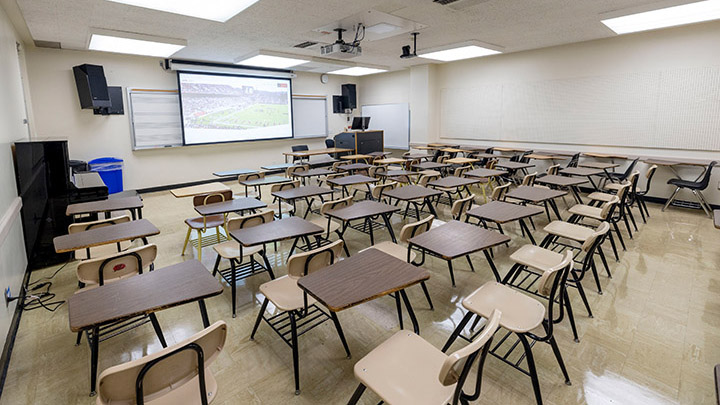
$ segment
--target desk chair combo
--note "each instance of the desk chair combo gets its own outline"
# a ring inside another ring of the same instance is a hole
[[[197,233],[197,238],[192,244],[197,248],[198,256],[198,260],[201,261],[202,257],[203,240],[202,236],[210,228],[215,228],[217,244],[221,242],[221,237],[220,228],[226,226],[226,215],[222,214],[205,216],[189,218],[184,221],[188,228],[181,255],[184,255],[188,244],[190,240],[191,233],[194,229]],[[193,205],[198,206],[227,201],[233,198],[231,189],[223,192],[210,194],[200,195],[193,197]],[[208,246],[213,242],[208,242]]]
[[[115,248],[111,245],[106,245],[94,247],[89,247],[82,250],[77,250],[73,252],[74,258],[79,260],[88,259],[94,257],[99,257],[112,254],[116,252],[120,252],[130,247],[131,241],[117,242]],[[127,223],[131,221],[130,216],[126,215],[117,217],[104,219],[88,222],[73,223],[68,226],[68,234],[73,234],[117,224]]]
[[[702,193],[708,187],[713,168],[717,163],[716,161],[712,161],[708,165],[703,174],[698,180],[694,181],[684,180],[675,178],[667,181],[667,184],[677,187],[662,209],[663,211],[674,202],[679,192],[684,189],[691,191],[700,206],[709,217],[712,218],[712,209]]]
[[[240,185],[244,188],[244,194],[233,195],[233,198],[244,197],[259,198],[259,186],[254,186],[252,191],[249,191],[249,186],[242,183],[246,181],[259,180],[265,178],[265,172],[255,172],[257,173],[242,174],[237,176],[237,180]]]

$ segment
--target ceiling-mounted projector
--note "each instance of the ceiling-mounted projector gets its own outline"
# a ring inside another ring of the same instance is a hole
[[[330,56],[340,58],[353,58],[362,54],[362,50],[357,40],[352,43],[346,43],[342,38],[342,33],[346,30],[341,28],[336,28],[335,31],[338,32],[338,39],[332,44],[326,45],[321,47],[321,55],[326,56]]]

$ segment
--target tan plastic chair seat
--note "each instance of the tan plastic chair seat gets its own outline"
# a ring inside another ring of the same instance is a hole
[[[589,200],[590,199],[596,201],[608,202],[612,200],[612,198],[616,196],[615,195],[606,193],[598,192],[594,192],[588,195]]]
[[[364,251],[370,249],[376,249],[395,257],[403,261],[407,261],[408,255],[407,257],[408,250],[407,248],[395,243],[388,241],[383,241],[385,242],[378,243],[368,248],[361,250]],[[411,250],[410,257],[410,261],[414,261],[416,257],[416,252]]]
[[[293,205],[285,202],[282,202],[278,205],[280,205],[281,212],[286,213],[292,212],[295,208]],[[275,213],[275,209],[277,206],[277,204],[273,204],[273,208],[271,208]]]
[[[330,225],[328,230],[328,222],[327,218],[323,217],[317,217],[309,219],[309,221],[323,228],[325,234],[326,234],[340,230],[341,224],[335,221],[330,220]]]
[[[219,244],[213,245],[213,248],[218,255],[225,259],[236,259],[240,258],[240,244],[234,240],[230,240]],[[262,246],[258,245],[258,246],[247,247],[243,248],[243,256],[246,257],[259,252],[262,250]]]
[[[281,311],[290,311],[302,308],[304,307],[304,297],[303,290],[298,287],[296,279],[287,276],[283,276],[265,283],[260,286],[260,292],[267,298]],[[308,306],[313,305],[316,301],[309,295],[307,295]]]
[[[472,312],[486,318],[490,317],[495,309],[503,312],[499,325],[515,333],[524,333],[539,327],[545,317],[546,309],[539,301],[500,283],[494,282],[487,282],[462,301],[463,307]]]
[[[543,271],[543,272],[555,267],[561,263],[563,259],[563,255],[559,253],[533,245],[529,244],[523,246],[510,255],[511,260],[517,263]]]
[[[354,365],[354,373],[358,380],[381,397],[387,404],[412,404],[416,405],[427,404],[437,405],[451,402],[455,388],[455,383],[444,387],[440,382],[438,376],[447,356],[422,338],[410,331],[401,330],[377,347]]]
[[[593,235],[594,231],[592,228],[587,227],[562,221],[558,221],[556,220],[545,226],[543,230],[547,233],[559,236],[576,241],[583,242]]]
[[[617,191],[622,188],[625,184],[626,183],[616,183],[608,182],[604,187],[605,190]]]
[[[605,220],[601,215],[602,211],[602,207],[594,207],[582,204],[576,204],[568,210],[571,214],[575,214],[600,220]]]
[[[190,228],[195,229],[212,228],[224,225],[224,215],[213,215],[211,216],[206,216],[204,222],[202,217],[189,218],[184,221]]]

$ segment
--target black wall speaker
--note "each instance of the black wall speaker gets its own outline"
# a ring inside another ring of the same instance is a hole
[[[356,84],[342,84],[342,95],[344,98],[346,103],[344,108],[354,109],[357,107],[356,92]]]
[[[345,107],[344,96],[334,95],[333,98],[333,113],[337,113],[336,114],[345,112]]]
[[[85,64],[73,67],[74,74],[80,102],[81,108],[86,109],[108,107],[112,106],[104,73],[103,67],[98,65]]]

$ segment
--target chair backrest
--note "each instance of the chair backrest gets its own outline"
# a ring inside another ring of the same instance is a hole
[[[524,176],[523,180],[521,185],[526,186],[533,186],[535,182],[535,180],[537,176],[537,172],[533,172]]]
[[[426,187],[428,183],[432,181],[437,180],[441,177],[440,176],[439,174],[428,175],[430,174],[423,174],[425,175],[421,175],[420,179],[418,181],[418,185],[423,186],[421,187]]]
[[[300,185],[300,181],[298,180],[294,180],[294,181],[282,183],[275,184],[271,185],[271,193],[274,192],[293,189],[299,187]]]
[[[292,152],[308,151],[309,149],[308,145],[292,145],[291,148]]]
[[[473,167],[470,166],[463,166],[455,169],[453,175],[456,177],[464,177],[462,176]]]
[[[437,163],[445,163],[449,158],[449,156],[447,155],[442,155],[437,158]]]
[[[327,148],[334,148],[335,146],[335,141],[332,139],[325,139],[325,144]]]
[[[491,200],[498,201],[503,201],[505,198],[505,194],[509,191],[510,185],[510,183],[505,183],[507,184],[496,186],[493,190],[493,191],[491,195]]]
[[[265,172],[257,172],[255,173],[251,173],[238,175],[238,179],[237,177],[238,182],[240,182],[252,180],[256,180],[261,179],[265,177]]]
[[[612,212],[613,208],[620,202],[620,198],[617,195],[613,197],[613,198],[606,202],[602,204],[601,209],[601,214],[600,216],[605,220],[607,220],[609,216]],[[629,187],[629,183],[626,188],[624,188],[625,192]]]
[[[580,154],[581,153],[577,153],[572,156],[567,165],[566,168],[577,167],[578,165]]]
[[[68,233],[72,234],[89,230],[117,224],[126,223],[131,221],[130,215],[123,215],[118,217],[108,218],[95,221],[70,224],[68,227]]]
[[[371,194],[374,199],[379,201],[381,199],[383,192],[396,188],[399,182],[393,181],[390,182],[382,184],[379,184],[372,188]]]
[[[326,212],[331,210],[343,208],[351,206],[353,203],[353,195],[347,197],[335,200],[324,202],[321,206],[320,211],[321,215],[325,215]]]
[[[581,248],[586,253],[591,252],[595,246],[595,242],[609,231],[610,227],[608,222],[603,221],[599,225],[589,238],[584,241]]]
[[[229,219],[227,223],[227,227],[228,231],[246,228],[266,223],[272,222],[274,219],[274,211],[270,210],[266,210],[264,211],[252,214],[248,214],[240,217],[236,217]]]
[[[442,365],[438,376],[439,382],[444,386],[456,385],[454,395],[453,404],[457,404],[460,397],[463,396],[463,387],[472,366],[481,350],[483,350],[482,357],[486,356],[494,335],[498,328],[502,314],[500,310],[494,309],[483,329],[470,344],[454,352],[447,356]],[[480,358],[480,367],[484,366],[484,358]],[[482,370],[478,370],[478,374],[482,375]]]
[[[547,301],[546,318],[550,320],[547,324],[547,337],[553,336],[553,325],[562,321],[564,314],[566,292],[565,292],[568,276],[574,265],[573,258],[574,254],[572,249],[567,249],[560,264],[545,271],[537,282],[538,294],[547,297]],[[558,312],[557,317],[555,313],[556,309],[555,305],[557,305]]]
[[[433,215],[429,215],[429,216],[423,219],[413,223],[409,223],[403,226],[400,232],[399,237],[399,241],[406,243],[411,238],[419,235],[427,231],[432,228],[432,223],[435,217]]]
[[[90,285],[100,285],[142,273],[144,269],[150,267],[157,257],[157,245],[150,244],[133,248],[104,257],[100,258],[85,260],[79,262],[76,270],[78,281]]]
[[[556,291],[552,291],[557,287],[559,275],[561,276],[564,269],[569,271],[571,267],[572,269],[574,253],[569,248],[565,253],[562,261],[557,265],[548,269],[543,273],[538,282],[538,293],[554,300],[555,296],[550,296]]]
[[[347,162],[341,161],[337,161],[332,164],[331,170],[336,171],[336,172],[340,171],[339,166],[347,164]]]
[[[651,184],[652,179],[656,171],[658,166],[656,165],[652,165],[647,171],[645,176],[647,180],[646,182],[646,186],[644,191],[642,191],[643,194],[647,194],[649,192]]]
[[[717,163],[716,161],[712,161],[708,166],[701,181],[699,183],[699,188],[700,190],[704,190],[708,187],[713,168]]]
[[[627,168],[621,177],[620,180],[624,180],[628,178],[634,169],[639,160],[639,158],[635,158]]]
[[[560,168],[560,164],[553,164],[547,168],[546,174],[549,175],[557,175]]]
[[[336,259],[340,256],[344,243],[342,239],[338,240],[325,246],[291,256],[288,260],[287,265],[289,277],[297,279],[307,275],[317,270],[328,266],[334,263]]]
[[[460,220],[463,214],[467,212],[471,208],[474,201],[474,196],[475,195],[471,194],[464,198],[455,200],[451,208],[451,216],[456,220]]]
[[[387,171],[388,165],[379,165],[371,167],[368,170],[368,176],[377,178],[380,172],[381,173],[386,173]]]
[[[195,378],[198,377],[198,397],[205,403],[209,402],[208,397],[214,398],[216,392],[206,392],[206,381],[205,373],[211,372],[209,366],[216,360],[226,341],[228,327],[224,321],[218,321],[207,328],[176,344],[136,360],[108,368],[101,373],[98,380],[98,390],[97,403],[102,405],[121,403],[132,404],[161,399],[177,389],[182,389]],[[142,396],[138,401],[138,391]]]
[[[486,163],[485,168],[490,169],[494,169],[496,165],[498,162],[498,160],[493,158],[494,159],[491,159]]]
[[[294,173],[299,172],[304,172],[309,170],[310,166],[306,164],[302,164],[300,165],[295,165],[291,166],[286,169],[286,177],[287,177],[291,178]]]
[[[530,159],[530,158],[526,157],[534,152],[531,150],[529,150],[522,153],[519,160],[520,163],[529,163]]]
[[[629,182],[624,182],[617,191],[617,197],[619,198],[620,202],[624,202],[626,197],[632,186],[633,185]]]
[[[226,191],[211,193],[207,194],[197,195],[193,197],[193,206],[200,206],[232,200],[232,190],[224,190]]]

